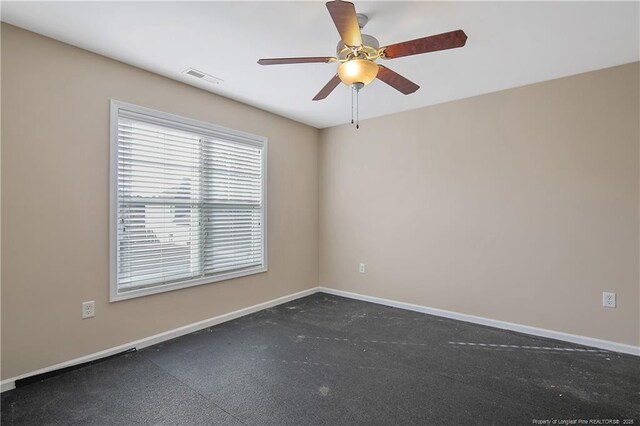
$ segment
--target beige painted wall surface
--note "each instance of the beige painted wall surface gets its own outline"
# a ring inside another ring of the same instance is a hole
[[[639,67],[636,63],[360,122],[360,131],[349,125],[322,130],[320,154],[320,285],[390,299],[634,345],[640,344],[639,283]],[[606,309],[601,306],[602,291],[612,291],[618,294],[618,309]],[[367,274],[358,274],[358,262],[367,263]],[[424,82],[422,90],[428,90],[429,82]]]
[[[211,317],[316,286],[318,278],[318,130],[88,52],[3,24],[2,29],[2,314],[2,379],[11,377]],[[109,304],[108,300],[109,102],[111,98],[268,137],[268,241],[269,271],[263,274]],[[96,318],[80,320],[81,301],[96,300]]]

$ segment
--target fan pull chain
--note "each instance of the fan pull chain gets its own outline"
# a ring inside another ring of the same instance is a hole
[[[352,85],[351,90],[351,124],[354,124],[354,97],[353,93],[355,89]]]
[[[360,89],[356,90],[356,129],[359,129],[359,90]]]

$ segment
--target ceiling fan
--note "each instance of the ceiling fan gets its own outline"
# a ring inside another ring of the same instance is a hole
[[[419,89],[418,85],[386,67],[375,62],[379,58],[390,59],[461,47],[465,45],[467,37],[463,30],[458,30],[390,45],[380,48],[378,40],[372,36],[364,34],[360,31],[366,24],[368,20],[367,16],[362,14],[356,14],[354,4],[346,1],[327,1],[326,6],[342,40],[338,44],[335,57],[309,57],[260,59],[257,64],[264,65],[295,64],[304,63],[340,63],[336,74],[320,91],[312,100],[316,101],[324,99],[342,82],[358,91],[377,78],[406,95],[410,94]]]

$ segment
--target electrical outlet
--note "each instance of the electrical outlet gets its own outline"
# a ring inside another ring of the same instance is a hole
[[[361,273],[365,273],[366,271],[366,265],[364,263],[360,263],[359,266],[359,272]]]
[[[82,317],[83,319],[90,318],[95,316],[95,301],[88,301],[82,303]]]
[[[603,292],[603,299],[602,301],[603,307],[612,308],[616,308],[616,295],[615,293],[607,292]]]

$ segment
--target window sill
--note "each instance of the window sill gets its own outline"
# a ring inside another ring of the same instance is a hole
[[[155,294],[162,293],[185,288],[213,283],[226,280],[267,272],[268,270],[267,265],[231,272],[213,276],[168,284],[145,288],[143,288],[127,291],[112,291],[109,302],[115,302]]]

